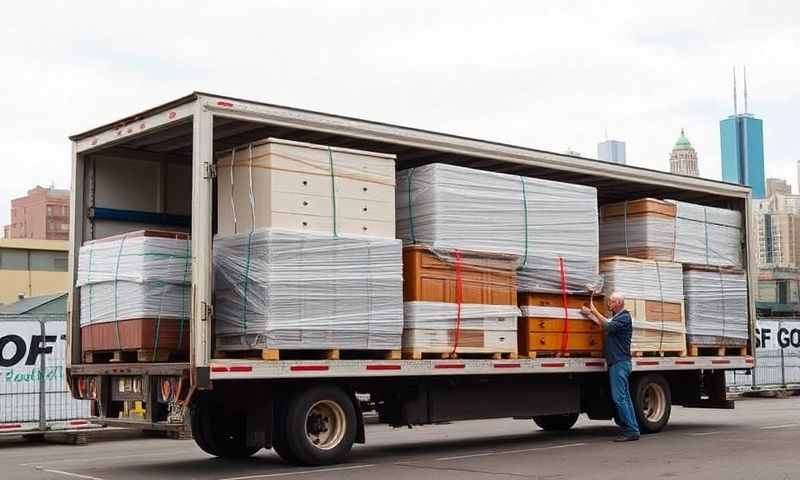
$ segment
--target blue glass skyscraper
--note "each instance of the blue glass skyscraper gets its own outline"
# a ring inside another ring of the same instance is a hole
[[[763,134],[763,121],[748,113],[729,116],[720,122],[721,155],[722,159],[722,177],[724,181],[750,186],[752,190],[753,198],[758,199],[765,198],[765,184]]]

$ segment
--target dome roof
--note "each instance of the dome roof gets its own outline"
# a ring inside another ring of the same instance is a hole
[[[682,150],[693,149],[693,148],[687,137],[686,137],[683,129],[681,129],[681,133],[678,139],[675,144],[674,149],[678,149]]]

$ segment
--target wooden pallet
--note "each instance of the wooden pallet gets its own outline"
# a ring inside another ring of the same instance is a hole
[[[251,350],[229,351],[220,351],[215,354],[214,358],[230,358],[259,359],[268,361],[291,360],[361,360],[367,359],[388,360],[397,360],[401,359],[401,354],[400,350],[321,349],[317,350],[311,350],[253,349]]]
[[[518,356],[516,351],[496,352],[487,352],[465,351],[459,349],[454,353],[450,350],[442,350],[436,351],[412,349],[402,349],[402,358],[410,360],[439,359],[464,359],[468,358],[475,359],[490,359],[494,360],[507,359],[516,359]]]
[[[654,351],[656,350],[644,351],[633,351],[632,354],[633,357],[683,357],[687,356],[687,349],[682,349],[680,350],[662,350]]]
[[[603,357],[603,352],[599,351],[568,351],[564,352],[556,351],[544,351],[538,350],[536,351],[529,351],[526,356],[529,358],[534,359],[538,357],[545,358],[599,358]]]
[[[171,360],[172,352],[165,350],[161,350],[155,351],[151,349],[137,349],[135,350],[94,351],[87,351],[83,352],[84,363],[124,363],[165,362]]]
[[[689,356],[747,356],[747,346],[742,346],[731,347],[727,346],[705,346],[689,345]]]

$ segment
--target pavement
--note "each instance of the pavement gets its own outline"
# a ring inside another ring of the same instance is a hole
[[[367,444],[355,446],[348,464],[316,468],[300,468],[287,465],[271,451],[262,451],[250,459],[235,461],[216,459],[205,454],[190,440],[169,440],[131,435],[91,441],[88,446],[37,444],[8,440],[0,441],[0,478],[17,480],[40,479],[63,480],[76,479],[99,480],[160,479],[237,480],[282,479],[418,480],[432,478],[439,480],[492,479],[638,479],[647,478],[716,479],[800,479],[800,397],[740,399],[735,410],[709,410],[674,408],[670,425],[659,434],[645,436],[638,442],[619,444],[610,442],[617,432],[610,422],[590,421],[583,416],[570,432],[549,433],[538,430],[532,421],[507,419],[472,421],[396,430],[384,425],[367,425]]]

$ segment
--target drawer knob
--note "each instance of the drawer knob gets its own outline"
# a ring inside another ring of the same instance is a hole
[[[596,343],[594,338],[591,338],[589,342],[589,345],[594,346]]]
[[[544,328],[545,326],[545,321],[543,320],[542,319],[539,323],[540,328]]]
[[[366,226],[362,226],[362,230],[365,231],[369,230],[368,229],[368,227]]]
[[[540,339],[540,343],[541,345],[545,345],[546,343],[546,341],[544,337],[541,337]]]
[[[307,201],[303,201],[303,206],[308,206],[308,202]]]
[[[309,224],[305,221],[303,221],[302,224],[303,227],[307,227],[308,225]]]
[[[367,207],[363,207],[363,212],[367,212],[368,210],[368,208]]]
[[[366,187],[363,187],[363,192],[367,192],[368,191],[368,187],[364,186]]]
[[[308,185],[308,181],[304,180],[303,179],[302,184],[303,186],[307,186]]]

